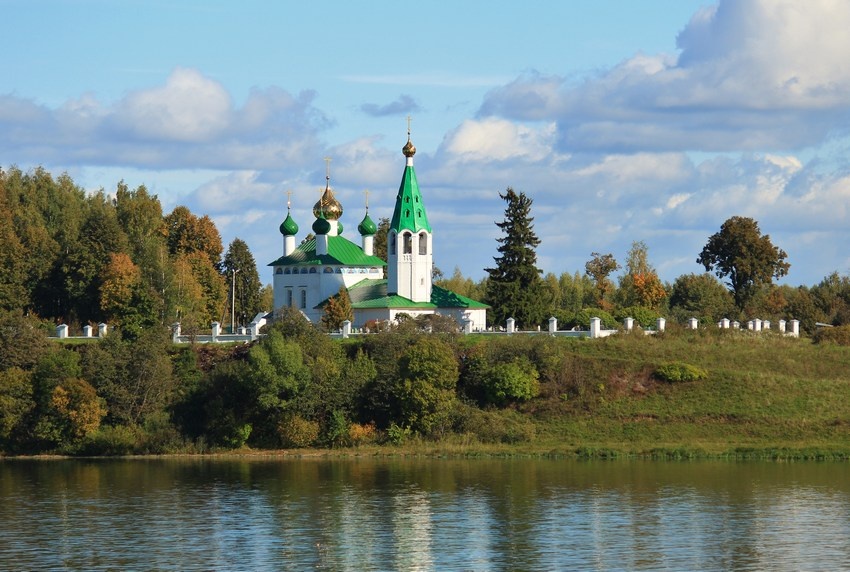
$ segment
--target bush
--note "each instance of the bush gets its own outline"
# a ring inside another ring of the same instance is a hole
[[[632,306],[620,309],[615,313],[615,317],[621,325],[625,319],[630,317],[635,320],[635,324],[645,329],[650,329],[655,327],[660,314],[653,309],[641,306]]]
[[[348,429],[348,438],[352,446],[355,446],[375,443],[377,436],[376,424],[372,423],[361,425],[362,424],[352,423]]]
[[[584,308],[578,312],[569,320],[563,326],[564,329],[569,329],[577,326],[584,330],[589,330],[591,318],[596,317],[600,318],[602,327],[606,329],[616,329],[619,325],[616,319],[608,312],[599,308]]]
[[[517,360],[512,362],[496,364],[490,369],[489,379],[485,381],[485,388],[489,402],[499,405],[503,405],[510,401],[526,401],[535,397],[539,394],[538,372],[531,363],[526,360]]]
[[[814,336],[813,341],[816,343],[826,343],[844,346],[850,346],[850,325],[842,325],[844,326],[832,327],[822,327],[818,329]]]
[[[128,455],[136,453],[140,439],[139,431],[127,426],[101,426],[97,432],[87,437],[80,446],[79,453],[86,455],[98,455],[109,456]]]
[[[281,442],[284,447],[300,448],[309,447],[317,442],[320,432],[320,423],[308,420],[296,415],[292,415],[280,423],[278,431]]]
[[[655,372],[655,376],[663,381],[672,383],[681,382],[698,381],[706,378],[708,374],[706,370],[689,364],[678,362],[674,362],[663,365],[657,368]]]

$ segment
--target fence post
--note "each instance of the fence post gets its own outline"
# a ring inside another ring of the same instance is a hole
[[[799,320],[795,319],[791,320],[791,335],[794,337],[799,337]]]
[[[688,325],[689,329],[696,330],[698,329],[698,319],[694,317],[688,319]]]
[[[656,331],[659,332],[663,332],[665,331],[666,323],[666,319],[662,317],[657,318],[656,327]]]
[[[590,338],[598,338],[601,330],[601,319],[597,317],[592,317],[590,320]]]
[[[217,340],[217,339],[221,334],[221,326],[219,322],[213,322],[211,327],[212,327],[211,336],[211,340],[214,344]]]
[[[342,336],[343,338],[347,338],[350,336],[351,332],[351,321],[349,320],[345,320],[342,324]]]
[[[558,319],[553,316],[549,318],[548,323],[548,330],[550,334],[554,334],[557,330],[557,320]]]
[[[624,327],[627,332],[628,332],[632,331],[634,323],[634,318],[630,317],[626,317],[624,320]]]
[[[508,334],[513,334],[515,331],[515,319],[511,317],[507,319],[506,324],[506,330]]]

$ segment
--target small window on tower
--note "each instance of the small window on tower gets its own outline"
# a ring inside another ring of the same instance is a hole
[[[412,254],[412,235],[409,233],[403,233],[403,254]]]
[[[388,238],[389,244],[389,254],[392,255],[396,255],[396,248],[397,250],[396,243],[396,238],[397,238],[395,233],[391,233]]]
[[[419,255],[428,255],[428,245],[427,234],[423,232],[419,234]]]

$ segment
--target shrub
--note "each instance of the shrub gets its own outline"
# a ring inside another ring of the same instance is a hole
[[[80,446],[79,453],[86,455],[101,455],[106,456],[129,455],[137,452],[137,448],[140,438],[139,432],[133,428],[126,426],[101,426],[97,432],[87,437]]]
[[[283,420],[279,426],[278,431],[281,442],[284,447],[301,448],[308,447],[314,444],[318,439],[320,432],[320,426],[319,422],[307,420],[297,415],[292,415]]]
[[[526,401],[535,397],[539,394],[538,372],[531,363],[526,360],[517,360],[511,362],[497,364],[490,369],[489,379],[485,381],[488,400],[496,405],[502,405],[510,401]]]
[[[639,306],[630,306],[619,310],[615,313],[615,317],[621,325],[626,318],[630,317],[635,320],[635,324],[645,329],[654,328],[659,317],[661,317],[658,312],[650,308]]]
[[[844,346],[850,346],[850,325],[842,325],[844,326],[832,327],[822,327],[818,329],[814,336],[813,341],[816,343],[829,343]]]
[[[708,374],[706,370],[692,365],[680,362],[673,362],[661,366],[656,369],[655,376],[664,381],[673,383],[680,382],[697,381],[706,378]]]
[[[608,329],[616,329],[619,325],[616,319],[608,312],[599,308],[585,308],[574,314],[576,315],[562,326],[567,329],[577,326],[584,330],[589,330],[591,318],[596,317],[600,318],[603,328]]]
[[[376,441],[377,431],[374,422],[367,424],[362,424],[352,423],[348,429],[348,438],[351,444],[355,446],[374,443]]]

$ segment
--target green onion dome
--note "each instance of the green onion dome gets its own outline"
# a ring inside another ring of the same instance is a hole
[[[343,231],[344,228],[342,223],[341,222],[337,222],[337,235],[342,235]]]
[[[369,216],[367,212],[364,218],[358,226],[357,229],[361,236],[374,236],[377,231],[377,227],[373,220]]]
[[[292,215],[288,212],[286,218],[280,226],[280,233],[285,236],[293,236],[297,234],[299,229],[298,225],[291,216]]]
[[[331,229],[331,225],[325,217],[320,215],[315,221],[312,226],[313,232],[317,235],[327,235]]]

